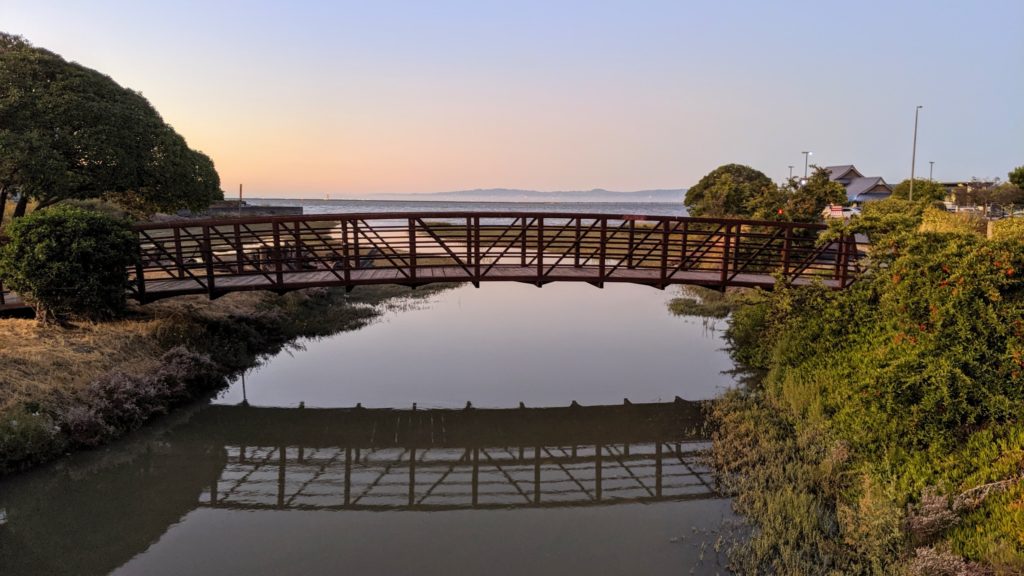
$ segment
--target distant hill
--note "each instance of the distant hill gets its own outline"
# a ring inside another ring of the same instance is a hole
[[[437,200],[524,202],[662,202],[681,203],[685,194],[685,189],[660,189],[625,192],[596,189],[585,191],[561,191],[545,192],[529,190],[507,189],[477,189],[460,191],[417,194],[417,198]]]

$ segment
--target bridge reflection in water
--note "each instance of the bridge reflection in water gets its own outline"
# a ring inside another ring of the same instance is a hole
[[[699,455],[707,446],[701,432],[699,406],[682,403],[510,410],[434,410],[424,411],[283,409],[219,407],[208,415],[219,420],[222,413],[235,413],[253,426],[249,442],[239,442],[242,437],[227,437],[223,469],[201,499],[201,506],[238,509],[346,509],[369,510],[402,509],[437,510],[550,506],[572,506],[717,497],[710,475]],[[294,417],[303,421],[302,429],[284,423]],[[292,430],[295,435],[277,434],[281,430]]]
[[[510,508],[601,507],[626,503],[717,499],[714,484],[698,453],[707,443],[700,405],[681,401],[657,404],[498,410],[478,409],[454,410],[293,409],[208,405],[166,430],[145,432],[134,440],[106,450],[79,454],[66,461],[0,483],[0,562],[4,574],[107,574],[145,551],[195,510],[325,510],[353,517],[379,510],[437,511],[464,510],[463,514]]]

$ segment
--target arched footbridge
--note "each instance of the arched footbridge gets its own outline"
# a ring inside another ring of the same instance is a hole
[[[133,298],[145,302],[186,294],[206,294],[213,298],[235,291],[269,290],[281,293],[309,287],[393,284],[416,286],[440,282],[472,282],[511,281],[542,285],[551,282],[586,282],[600,287],[609,282],[626,282],[664,288],[675,283],[721,288],[737,286],[771,288],[779,281],[797,285],[818,282],[835,289],[847,287],[860,272],[861,248],[854,236],[842,235],[828,242],[818,241],[825,225],[747,220],[605,214],[477,212],[404,212],[254,217],[232,219],[184,220],[135,225],[139,243],[139,263],[129,271]]]

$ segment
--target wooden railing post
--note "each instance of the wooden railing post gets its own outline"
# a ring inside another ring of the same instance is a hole
[[[473,236],[472,217],[467,216],[466,219],[465,231],[466,235],[466,262],[467,268],[472,266],[473,258]]]
[[[543,266],[544,244],[544,218],[540,216],[537,220],[537,272],[538,282],[544,275]]]
[[[475,266],[474,270],[475,274],[475,280],[479,282],[481,275],[481,263],[482,257],[480,233],[480,216],[475,216],[474,219],[475,254],[474,258]]]
[[[408,242],[410,262],[409,275],[410,279],[415,280],[417,277],[417,246],[415,224],[415,218],[408,218]]]
[[[723,247],[721,261],[721,270],[720,283],[723,288],[726,287],[728,279],[730,240],[730,233],[732,225],[727,223],[724,227],[724,234]]]
[[[843,266],[843,258],[844,244],[842,240],[842,234],[839,239],[832,242],[835,247],[834,254],[835,263],[834,265],[833,280],[840,281],[844,275]]]
[[[145,279],[143,259],[142,244],[138,237],[138,233],[136,233],[136,244],[137,250],[135,267],[136,279],[136,291],[140,302],[145,302]],[[2,283],[0,281],[0,305],[4,304],[4,299]]]
[[[244,253],[240,233],[240,227],[238,223],[234,223],[233,228],[234,238],[236,250],[236,273],[240,274],[244,272]]]
[[[847,285],[848,279],[848,270],[850,259],[850,239],[853,237],[848,235],[844,232],[840,237],[840,244],[842,259],[842,265],[840,270],[839,287],[844,289]]]
[[[185,270],[181,240],[180,228],[178,226],[174,226],[173,231],[173,236],[175,260],[177,266],[178,276],[179,280],[185,278]]]
[[[792,226],[786,225],[782,256],[783,264],[782,268],[783,272],[783,278],[788,280],[790,263],[790,255],[792,235]]]
[[[279,223],[275,220],[272,224],[272,234],[274,246],[274,258],[276,282],[279,288],[284,285],[282,262],[282,249],[280,239],[280,234]]]
[[[660,266],[660,287],[664,289],[667,284],[668,270],[668,251],[670,239],[669,228],[669,220],[663,220],[662,223],[663,228],[662,233],[662,240]]]
[[[689,239],[688,222],[684,220],[680,248],[680,270],[686,270],[686,263],[689,257],[688,254],[688,243]]]
[[[607,217],[601,217],[599,253],[599,278],[601,283],[605,280],[606,266],[607,244]]]
[[[520,243],[521,266],[525,268],[527,265],[527,256],[528,242],[527,238],[528,234],[527,218],[525,216],[520,219],[521,228]]]
[[[304,240],[303,242],[299,221],[295,219],[293,226],[293,234],[295,245],[294,255],[295,261],[292,269],[300,271],[304,269],[304,263],[305,259],[304,252]]]
[[[208,296],[212,297],[215,289],[213,262],[212,246],[209,226],[205,224],[202,228],[203,232],[203,249],[202,251],[205,264]]]
[[[581,218],[577,217],[575,225],[575,244],[574,267],[579,268],[581,265],[581,251],[583,242],[582,231]]]
[[[627,250],[627,268],[631,269],[635,268],[634,259],[635,228],[635,220],[631,219],[629,221],[628,243]]]
[[[354,264],[353,268],[358,269],[362,267],[359,236],[358,221],[352,221],[353,242]]]
[[[344,219],[341,221],[342,231],[342,256],[343,278],[346,286],[350,286],[351,278],[351,262],[348,220]]]

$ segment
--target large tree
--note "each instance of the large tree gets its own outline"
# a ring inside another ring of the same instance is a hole
[[[771,179],[763,173],[748,166],[736,164],[728,164],[719,167],[706,175],[695,185],[687,190],[684,202],[690,216],[742,216],[749,215],[749,205],[752,199],[763,194],[775,186]]]
[[[29,200],[35,200],[41,208],[68,199],[105,198],[118,201],[137,214],[176,210],[181,208],[200,209],[223,197],[214,164],[206,155],[190,149],[141,94],[120,86],[109,77],[30,44],[16,36],[0,33],[0,218],[9,193],[17,193],[20,199],[14,216],[22,216]]]

